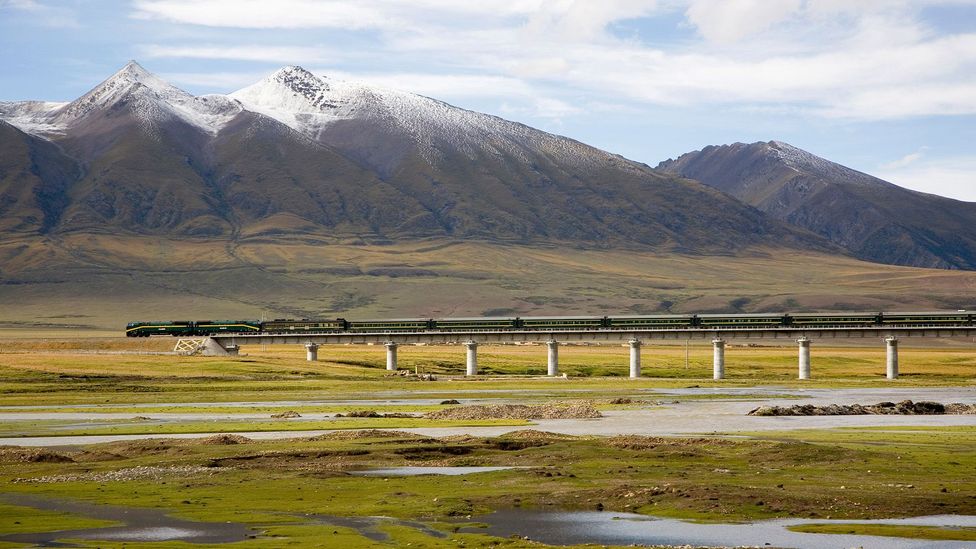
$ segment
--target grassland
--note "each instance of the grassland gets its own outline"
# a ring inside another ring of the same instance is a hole
[[[666,439],[642,437],[573,438],[538,435],[441,440],[395,435],[343,439],[325,438],[224,445],[195,441],[148,441],[105,444],[59,455],[68,462],[21,462],[8,452],[0,478],[10,492],[111,504],[164,508],[178,517],[209,521],[234,521],[253,525],[266,536],[283,536],[290,544],[310,543],[323,533],[306,515],[381,516],[421,520],[445,530],[449,537],[441,540],[390,527],[393,544],[419,543],[425,547],[494,546],[503,541],[473,534],[456,534],[448,521],[501,508],[607,509],[710,521],[748,520],[779,517],[836,518],[858,519],[950,513],[976,514],[976,483],[972,474],[976,461],[976,434],[968,433],[965,447],[943,443],[939,428],[917,434],[912,444],[886,441],[882,433],[856,444],[809,443],[790,440]],[[529,467],[465,477],[353,477],[345,473],[365,466],[428,465],[500,465]],[[127,473],[149,465],[162,471],[154,479],[125,478]],[[349,546],[367,546],[368,541],[347,531]],[[185,466],[205,467],[194,473],[166,474]],[[248,546],[275,545],[267,538],[247,541]],[[106,481],[105,474],[115,471],[122,480]],[[816,436],[830,439],[830,430]],[[9,531],[6,517],[0,531]]]
[[[863,262],[840,256],[808,254],[772,249],[751,249],[734,257],[685,254],[673,251],[591,250],[554,246],[526,246],[472,242],[423,241],[381,246],[281,240],[272,245],[260,242],[180,241],[157,238],[78,234],[56,241],[0,241],[0,307],[4,312],[0,329],[62,332],[66,330],[120,330],[126,320],[146,318],[377,317],[536,314],[620,314],[711,311],[748,312],[795,310],[917,310],[975,308],[976,273],[899,267]]]
[[[0,450],[1,492],[162,509],[175,516],[195,520],[240,522],[252,526],[259,537],[240,543],[252,547],[333,543],[346,547],[376,546],[353,528],[316,523],[315,515],[394,517],[380,526],[392,545],[424,547],[523,547],[531,543],[461,532],[450,521],[500,508],[604,509],[709,521],[749,520],[781,517],[865,519],[952,513],[976,515],[976,428],[888,427],[736,433],[746,438],[556,437],[536,434],[436,439],[392,433],[321,437],[225,444],[198,440],[151,440],[110,443],[66,450]],[[193,413],[272,413],[287,409],[312,414],[371,408],[370,400],[406,400],[381,411],[421,412],[441,408],[440,399],[496,397],[532,402],[556,399],[593,399],[601,409],[623,409],[629,405],[609,405],[610,398],[673,399],[662,392],[675,387],[716,387],[707,398],[728,396],[720,388],[755,388],[790,393],[799,388],[972,386],[976,378],[976,354],[966,341],[925,349],[902,343],[902,378],[893,382],[883,379],[884,347],[814,347],[814,381],[797,381],[794,346],[727,348],[727,381],[711,381],[711,346],[644,346],[644,379],[625,380],[628,348],[615,346],[564,346],[559,365],[569,378],[505,377],[514,374],[541,374],[546,366],[544,346],[482,346],[478,360],[490,375],[473,380],[452,377],[462,372],[463,348],[451,346],[400,347],[400,367],[437,374],[438,381],[422,382],[411,377],[387,376],[384,349],[379,346],[331,346],[320,349],[320,362],[306,363],[301,346],[248,347],[240,358],[183,357],[163,354],[172,340],[14,338],[0,341],[0,406],[32,406],[38,412]],[[98,523],[79,515],[34,512],[31,508],[0,501],[0,533],[93,526]],[[357,477],[346,473],[356,469],[401,465],[496,465],[528,468],[457,477]],[[970,531],[831,524],[810,528],[938,539],[969,539]],[[183,420],[153,428],[160,435],[206,430],[260,430],[261,424],[281,428],[282,422],[248,421],[236,426]],[[350,428],[386,428],[430,421],[411,418],[343,419]],[[41,434],[58,423],[19,424],[0,413],[0,427],[8,433]],[[392,519],[415,519],[443,531],[446,538],[435,538]],[[132,420],[99,421],[89,429],[131,429]],[[146,468],[160,471],[149,478],[129,473]],[[116,547],[122,543],[79,542],[83,546]]]

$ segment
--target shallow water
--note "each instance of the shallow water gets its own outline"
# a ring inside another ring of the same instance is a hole
[[[15,505],[74,514],[90,518],[120,522],[122,526],[116,526],[34,533],[9,534],[0,536],[0,542],[30,543],[39,546],[64,546],[56,540],[71,539],[82,539],[116,541],[179,541],[201,544],[213,544],[237,542],[246,539],[251,532],[246,525],[235,523],[190,521],[169,516],[165,511],[158,509],[105,505],[17,494],[0,494],[0,501]]]
[[[356,476],[378,477],[395,476],[445,475],[450,476],[463,475],[513,469],[518,467],[492,466],[458,466],[454,467],[448,466],[403,466],[401,467],[396,467],[350,471],[349,474]]]
[[[794,396],[806,397],[802,402],[816,405],[866,403],[903,400],[976,403],[976,387],[934,388],[806,389],[786,389],[782,387],[719,387],[713,388],[660,389],[649,390],[648,398],[665,393],[675,396],[709,394],[732,395],[765,395],[747,401],[714,399],[690,400],[648,408],[605,411],[602,419],[537,420],[532,428],[572,435],[606,435],[629,434],[655,436],[705,435],[718,432],[806,429],[822,429],[840,427],[881,427],[904,426],[934,427],[949,426],[976,426],[976,415],[901,416],[897,415],[765,417],[746,416],[750,410],[761,405],[790,405],[798,403]],[[75,446],[105,442],[154,438],[200,438],[215,435],[219,432],[173,435],[146,434],[138,435],[115,435],[16,437],[0,438],[0,445],[41,446]],[[497,436],[527,427],[523,426],[494,426],[490,427],[405,428],[401,430],[432,437],[466,434],[476,436]],[[264,440],[314,436],[331,432],[325,429],[305,431],[270,431],[237,433],[250,438]],[[462,404],[516,402],[527,400],[482,398],[478,399],[463,399]],[[382,404],[405,404],[410,400],[370,400],[370,405],[382,412]],[[194,419],[233,419],[234,414],[195,414]],[[24,418],[9,410],[0,415],[0,421]],[[87,418],[96,415],[89,411],[64,417]],[[320,418],[312,413],[303,418],[289,421],[300,421]],[[234,403],[218,403],[226,407]],[[159,419],[165,414],[154,414]]]
[[[799,533],[786,530],[787,526],[817,523],[860,523],[969,527],[976,527],[976,516],[958,516],[948,515],[899,519],[852,521],[806,519],[782,519],[739,524],[705,524],[626,513],[587,511],[570,512],[520,509],[511,509],[473,517],[470,522],[487,524],[489,528],[465,527],[461,531],[473,533],[484,533],[500,537],[521,536],[551,545],[602,544],[624,545],[635,544],[658,545],[751,546],[767,546],[809,549],[860,547],[864,549],[958,549],[975,547],[975,542],[919,540],[903,538],[856,535]]]

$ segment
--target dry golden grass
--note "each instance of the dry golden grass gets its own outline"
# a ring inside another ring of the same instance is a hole
[[[384,246],[360,246],[305,242],[176,241],[167,239],[84,235],[57,242],[26,242],[0,244],[0,258],[4,268],[0,288],[0,338],[6,330],[39,329],[121,330],[127,320],[288,317],[369,317],[580,314],[627,314],[661,312],[828,310],[916,310],[976,308],[976,272],[933,270],[879,265],[840,257],[761,249],[734,258],[616,250],[583,250],[552,246],[522,246],[469,242],[415,242]]]

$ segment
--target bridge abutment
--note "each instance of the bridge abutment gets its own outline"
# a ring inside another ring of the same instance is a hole
[[[713,345],[713,380],[720,380],[725,378],[725,340],[717,338],[712,341]]]
[[[478,373],[477,356],[477,350],[478,344],[474,341],[469,341],[464,344],[466,347],[466,376],[473,376]]]
[[[558,376],[558,357],[559,345],[558,341],[550,340],[547,343],[547,376]]]
[[[893,336],[885,337],[886,347],[886,378],[890,380],[897,379],[899,374],[898,343],[899,339]]]
[[[799,347],[799,359],[798,364],[799,370],[798,375],[798,379],[802,380],[806,380],[810,379],[811,375],[810,346],[810,340],[804,336],[796,340]]]
[[[640,339],[634,338],[629,341],[630,349],[630,366],[629,370],[631,379],[636,379],[641,377],[641,347],[642,343]]]

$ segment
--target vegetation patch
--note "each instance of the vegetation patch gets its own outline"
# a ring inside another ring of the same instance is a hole
[[[940,540],[976,541],[976,528],[968,527],[951,528],[947,527],[889,524],[849,523],[817,523],[792,526],[787,528],[792,531],[809,533],[832,534],[862,535],[896,537],[917,539]]]

